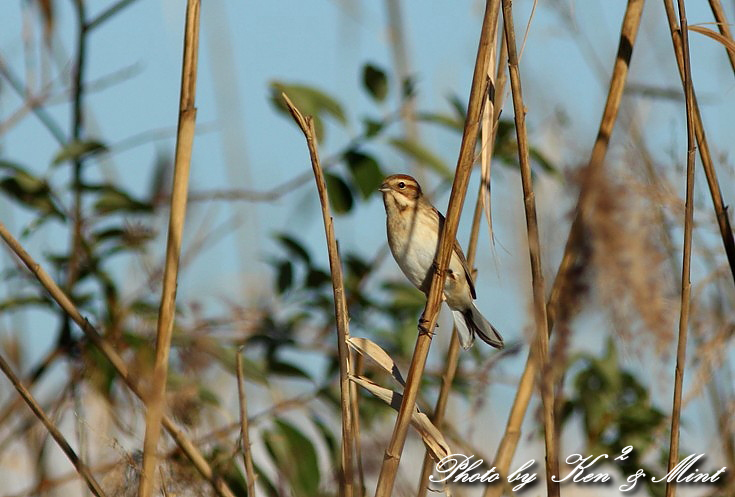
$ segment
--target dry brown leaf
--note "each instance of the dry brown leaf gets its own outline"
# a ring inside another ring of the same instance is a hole
[[[713,30],[699,26],[688,26],[689,30],[702,34],[711,38],[723,44],[728,51],[735,53],[735,42],[734,42],[721,34]]]
[[[349,346],[360,354],[369,358],[373,361],[385,371],[391,375],[400,385],[405,386],[405,382],[398,367],[389,355],[378,345],[372,341],[366,338],[356,337],[350,337],[347,341]]]
[[[437,461],[442,459],[451,453],[450,448],[444,437],[438,429],[434,426],[426,415],[415,408],[411,418],[411,424],[420,434],[424,443],[431,454]],[[383,387],[363,377],[351,375],[350,379],[367,390],[375,396],[385,402],[398,412],[402,401],[402,395],[398,393]]]

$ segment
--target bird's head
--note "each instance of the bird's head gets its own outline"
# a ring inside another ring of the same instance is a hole
[[[383,194],[384,201],[392,200],[400,205],[412,205],[421,197],[422,193],[421,188],[417,181],[411,176],[403,174],[398,174],[386,177],[379,189]]]

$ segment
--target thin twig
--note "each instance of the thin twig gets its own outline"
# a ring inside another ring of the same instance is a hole
[[[681,416],[683,378],[686,361],[686,350],[690,305],[691,284],[690,277],[694,200],[695,135],[694,130],[694,93],[691,75],[690,56],[686,12],[683,0],[678,0],[680,35],[684,73],[683,84],[686,100],[687,148],[686,196],[682,271],[681,282],[681,305],[680,309],[674,391],[671,424],[671,435],[668,462],[668,472],[671,472],[678,462],[679,457],[680,414]],[[665,497],[674,497],[676,490],[676,483],[667,479]]]
[[[151,389],[146,416],[146,428],[144,444],[142,472],[139,487],[139,497],[148,497],[152,495],[156,463],[156,453],[163,413],[165,409],[165,395],[171,337],[173,330],[177,281],[183,229],[185,221],[190,167],[196,120],[196,110],[195,103],[199,37],[200,0],[188,0],[186,11],[180,101],[177,138],[165,265],[157,328],[156,355]]]
[[[244,465],[246,470],[247,484],[247,495],[250,497],[255,497],[255,474],[252,459],[251,444],[249,434],[249,427],[247,409],[247,400],[244,381],[242,358],[242,350],[238,350],[236,357],[236,368],[238,387],[238,393],[240,412],[240,420],[242,447]]]
[[[390,442],[385,454],[376,490],[376,497],[389,497],[392,493],[411,417],[416,401],[431,342],[432,333],[437,321],[441,303],[446,272],[454,243],[471,170],[474,160],[474,152],[478,137],[483,105],[488,86],[486,70],[491,51],[493,26],[493,13],[499,0],[487,0],[473,77],[463,135],[445,223],[441,232],[427,303],[421,318],[418,335],[399,411]]]
[[[354,439],[355,435],[352,417],[353,412],[351,390],[349,378],[351,373],[347,341],[349,337],[349,328],[348,315],[342,271],[342,267],[334,231],[325,179],[319,159],[313,117],[304,115],[294,106],[286,94],[281,94],[291,113],[306,139],[321,206],[327,244],[334,297],[335,315],[337,330],[340,379],[341,408],[342,420],[342,476],[340,483],[344,497],[352,497],[354,493]]]
[[[696,95],[693,90],[693,105],[692,110],[694,117],[694,130],[701,160],[709,188],[718,225],[733,279],[735,283],[735,240],[726,207],[725,207],[716,173],[706,137]],[[675,56],[681,80],[683,85],[686,79],[683,55],[683,48],[681,31],[677,25],[677,21],[672,0],[664,0],[664,5],[674,48]]]
[[[499,88],[497,83],[504,72],[503,56],[504,50],[501,51],[496,75],[493,68],[498,37],[497,32],[500,2],[497,2],[493,14],[494,22],[491,18],[494,33],[492,35],[493,45],[490,50],[490,63],[487,70],[490,87],[486,98],[483,115],[481,144],[482,175],[476,201],[467,253],[468,267],[473,268],[478,242],[480,225],[484,206],[489,206],[485,213],[489,212],[490,193],[489,175],[497,129],[496,124],[499,118],[503,97],[503,90]],[[441,431],[448,400],[457,370],[460,350],[456,327],[454,327],[452,333],[443,372],[441,378],[441,384],[431,421]],[[429,478],[432,473],[434,461],[430,453],[426,451],[424,457],[421,474],[417,491],[417,497],[423,497],[427,496]],[[491,219],[488,213],[489,232],[492,239],[492,228]],[[487,178],[485,168],[487,164]]]
[[[78,473],[85,481],[90,490],[98,497],[104,497],[105,493],[87,466],[82,462],[58,429],[44,412],[31,394],[24,386],[19,379],[13,372],[12,369],[2,356],[0,356],[0,368],[10,381],[35,415],[43,424],[73,465]]]
[[[602,167],[617,116],[632,54],[643,10],[644,0],[629,0],[623,20],[619,44],[606,102],[597,136],[588,165],[588,170],[592,171]],[[525,367],[518,386],[504,434],[498,447],[493,465],[497,467],[499,474],[507,474],[521,434],[521,426],[526,413],[533,389],[533,381],[536,374],[537,366],[533,359],[534,350],[530,350],[528,355]],[[567,275],[572,267],[579,241],[582,235],[583,211],[588,195],[584,187],[580,192],[576,213],[565,248],[563,256],[546,306],[549,333],[553,328],[558,306],[565,289]],[[498,485],[489,485],[486,489],[483,497],[499,497],[503,488]]]
[[[77,17],[77,40],[76,55],[73,66],[73,76],[71,88],[72,95],[71,124],[71,142],[79,142],[82,138],[83,125],[84,117],[83,110],[84,92],[82,84],[86,62],[87,33],[85,29],[86,15],[85,1],[81,0],[75,0],[74,4]],[[73,162],[73,183],[72,234],[70,246],[69,260],[67,268],[66,292],[71,295],[79,273],[82,259],[86,249],[82,237],[83,220],[82,215],[82,199],[84,191],[82,174],[84,164],[82,158],[78,157]],[[60,342],[66,339],[63,332],[59,336]]]
[[[41,106],[41,102],[34,99],[31,103],[31,109],[36,116],[59,144],[63,145],[67,142],[67,138],[61,127],[47,111]],[[1,56],[0,58],[0,73],[8,82],[21,99],[26,100],[28,95],[25,87],[18,76],[13,73]]]
[[[50,295],[80,328],[89,339],[100,351],[114,368],[131,391],[145,404],[145,398],[122,358],[115,350],[109,341],[103,337],[95,327],[82,315],[74,304],[49,275],[25,250],[9,232],[3,223],[0,223],[0,235],[8,246],[24,263]],[[200,474],[210,482],[215,492],[222,497],[235,497],[227,485],[219,476],[214,474],[211,467],[201,453],[187,437],[168,416],[163,416],[162,424],[185,455],[192,463]]]
[[[553,383],[548,362],[548,351],[549,331],[546,310],[545,293],[535,200],[529,155],[525,119],[526,110],[523,102],[522,91],[512,13],[512,0],[502,0],[505,37],[508,54],[508,63],[515,120],[523,192],[532,280],[534,311],[536,330],[536,362],[540,373],[538,381],[542,399],[544,432],[546,456],[546,471],[547,495],[555,497],[560,496],[559,483],[552,478],[559,475],[559,450],[554,421],[554,400]]]
[[[106,9],[91,20],[87,22],[85,27],[87,31],[91,31],[112,17],[120,11],[135,2],[137,0],[120,0],[114,4],[113,4]]]

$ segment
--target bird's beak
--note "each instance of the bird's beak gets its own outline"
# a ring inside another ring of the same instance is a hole
[[[386,184],[388,183],[382,183],[379,188],[378,191],[385,193],[386,192],[390,191],[390,187]]]

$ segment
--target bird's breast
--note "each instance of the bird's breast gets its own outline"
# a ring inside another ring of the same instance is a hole
[[[424,216],[408,215],[410,216],[389,216],[387,226],[389,246],[396,261],[403,272],[412,284],[424,292],[428,291],[427,275],[433,263],[438,242],[438,223],[432,223],[430,217]]]

